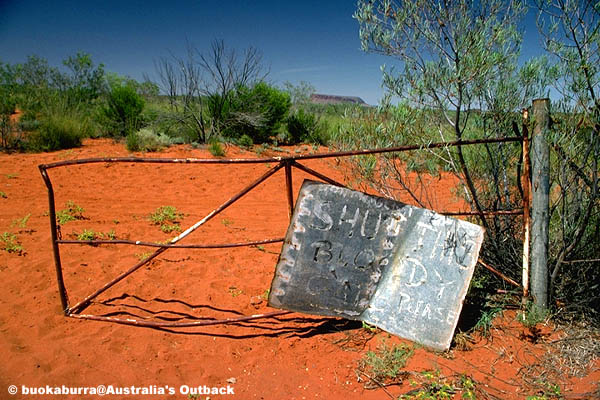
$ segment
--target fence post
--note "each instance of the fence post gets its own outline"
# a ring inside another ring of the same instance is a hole
[[[531,292],[536,306],[542,309],[546,309],[548,305],[548,267],[547,263],[549,236],[549,146],[546,139],[545,134],[549,126],[549,99],[545,98],[533,100],[533,122],[531,162],[532,172],[532,188],[531,264]]]
[[[528,109],[523,109],[522,113],[523,161],[523,169],[521,179],[523,194],[523,249],[522,272],[523,302],[525,302],[529,296],[530,253],[530,208],[531,201],[530,156],[530,140],[528,126]]]

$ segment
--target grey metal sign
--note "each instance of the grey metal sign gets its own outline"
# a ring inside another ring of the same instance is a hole
[[[269,304],[274,307],[312,314],[343,317],[365,321],[396,335],[442,350],[449,347],[469,284],[483,239],[483,229],[477,225],[440,215],[432,211],[347,189],[307,180],[302,186],[276,269],[269,296]]]

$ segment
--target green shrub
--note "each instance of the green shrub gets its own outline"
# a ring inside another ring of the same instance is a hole
[[[232,98],[230,106],[223,113],[223,124],[227,127],[222,131],[225,136],[237,138],[244,134],[252,138],[254,143],[264,143],[277,134],[278,129],[285,118],[291,105],[289,94],[271,86],[264,82],[260,82],[251,87],[240,86],[231,94]]]
[[[251,137],[246,134],[244,134],[238,139],[237,144],[242,147],[246,148],[250,148],[252,147],[254,143]]]
[[[5,90],[0,85],[0,148],[8,149],[14,146],[14,139],[12,134],[13,128],[10,118],[16,107],[16,100],[12,94],[9,91]]]
[[[39,128],[31,134],[26,145],[29,151],[52,151],[77,147],[81,146],[82,138],[89,137],[93,134],[93,127],[88,119],[77,116],[70,115],[50,114],[40,121]]]
[[[135,152],[140,151],[139,137],[137,136],[135,132],[132,132],[127,135],[126,140],[126,146],[127,150],[131,152]]]
[[[142,119],[141,115],[144,108],[144,100],[136,91],[132,86],[118,86],[113,88],[108,97],[107,102],[107,106],[103,109],[103,113],[107,120],[109,127],[109,133],[113,136],[126,136],[132,132],[137,131],[140,127]]]
[[[136,132],[132,132],[127,135],[127,139],[126,146],[129,151],[142,151],[149,152],[158,151],[173,144],[173,140],[167,136],[156,132],[150,128],[144,128]]]
[[[292,145],[303,142],[307,142],[319,144],[327,144],[328,140],[326,134],[327,130],[325,125],[319,121],[319,119],[316,114],[300,109],[289,115],[286,121],[287,129],[289,135],[288,139]]]
[[[208,149],[211,154],[216,157],[222,157],[225,155],[225,151],[223,147],[219,141],[214,139],[210,141]]]
[[[21,119],[17,124],[19,128],[23,131],[28,132],[37,130],[40,126],[40,122],[36,119],[30,120],[25,120]]]

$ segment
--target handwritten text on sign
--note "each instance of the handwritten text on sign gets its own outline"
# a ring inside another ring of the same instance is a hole
[[[442,350],[449,346],[483,238],[483,228],[466,222],[442,216],[431,211],[410,206],[391,200],[368,195],[347,189],[305,180],[299,195],[292,222],[288,230],[271,289],[269,301],[272,306],[307,313],[359,319],[398,335]]]

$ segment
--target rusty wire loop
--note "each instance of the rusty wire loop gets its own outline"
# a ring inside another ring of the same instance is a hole
[[[338,186],[344,185],[298,162],[302,160],[309,160],[377,154],[490,143],[523,142],[521,137],[499,138],[431,143],[423,145],[412,145],[389,148],[352,151],[343,151],[283,157],[244,159],[153,158],[125,157],[110,157],[66,160],[38,166],[48,192],[49,212],[52,246],[59,294],[63,311],[66,316],[82,319],[105,321],[129,325],[155,327],[183,327],[206,326],[244,322],[264,318],[271,318],[290,313],[290,311],[278,311],[232,318],[185,322],[164,322],[92,315],[81,313],[95,298],[139,269],[170,248],[204,249],[231,248],[282,242],[283,238],[268,239],[238,243],[206,244],[176,244],[189,235],[283,168],[285,172],[286,195],[290,218],[293,212],[294,204],[292,185],[292,167],[304,172],[327,183]],[[219,164],[264,164],[277,162],[277,164],[247,186],[168,243],[158,243],[129,240],[65,240],[59,239],[56,217],[55,196],[48,170],[61,167],[99,163]],[[71,307],[64,282],[60,253],[60,245],[130,245],[157,248],[154,252]],[[483,215],[523,215],[523,209],[488,212],[441,212],[441,214],[456,216]]]

